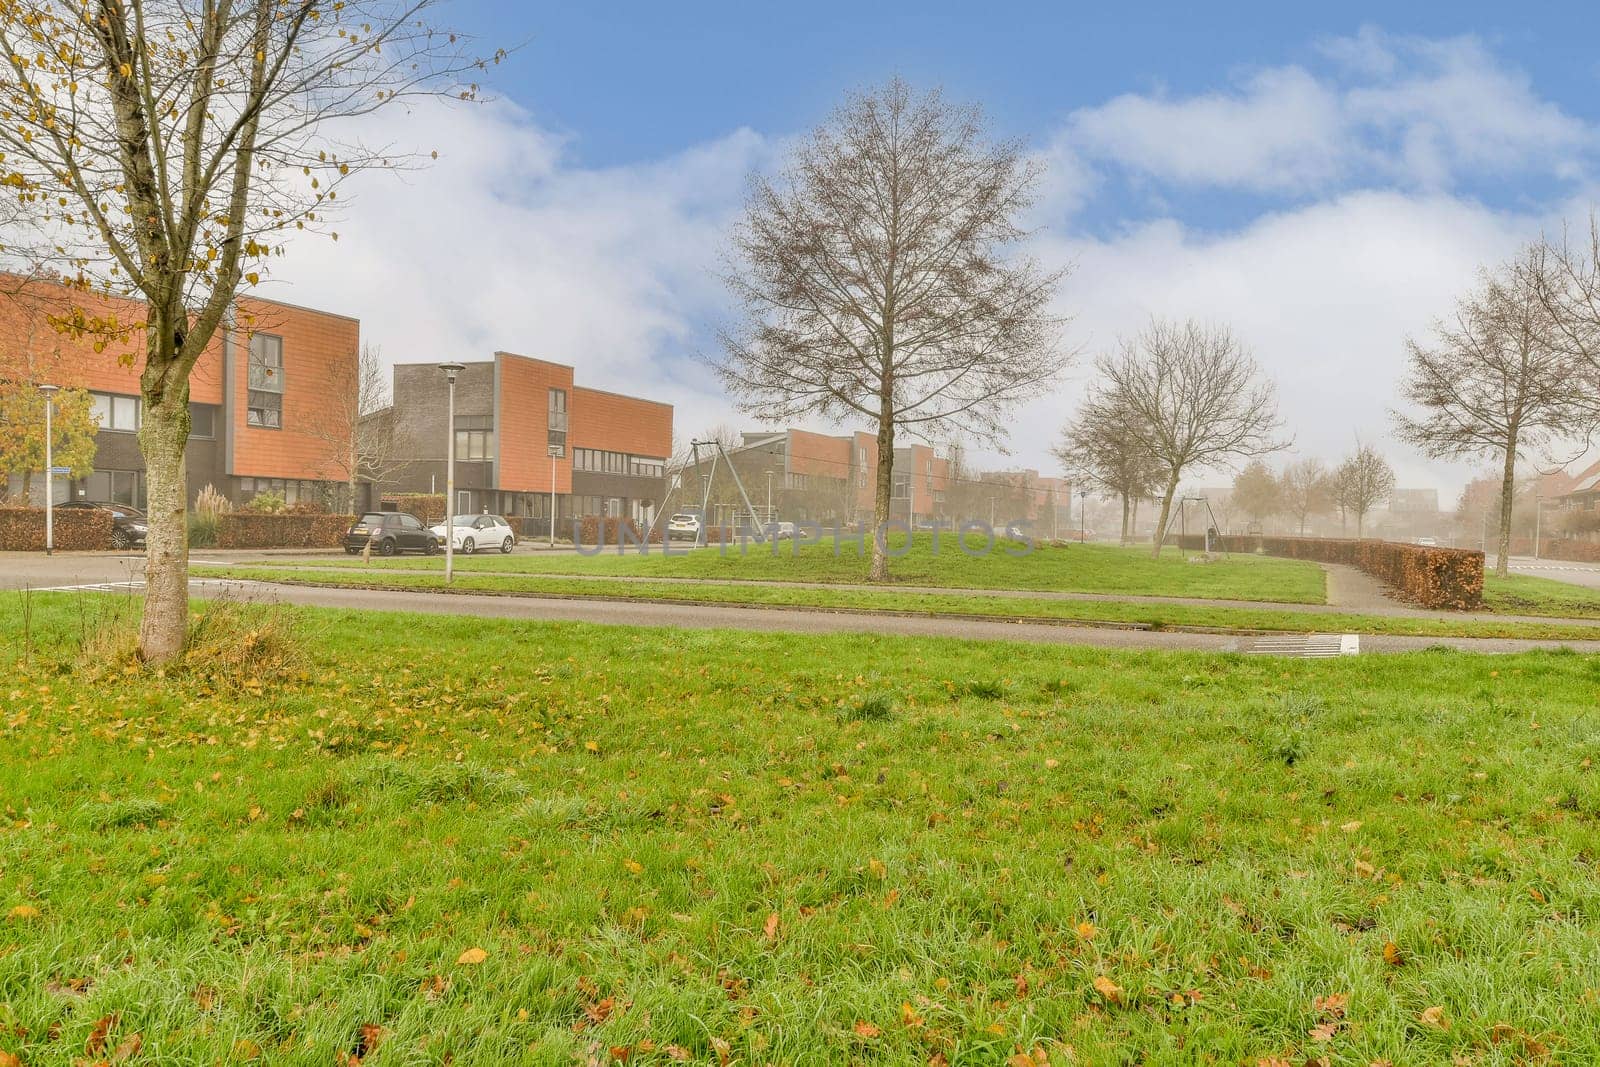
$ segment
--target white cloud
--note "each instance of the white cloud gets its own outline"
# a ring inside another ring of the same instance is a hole
[[[1218,237],[1195,232],[1170,219],[1151,221],[1104,240],[1061,238],[1049,242],[1043,257],[1079,264],[1062,297],[1062,308],[1077,313],[1076,335],[1086,346],[1085,359],[1061,395],[1020,412],[1014,435],[1026,454],[1040,456],[1080,397],[1091,358],[1137,330],[1153,315],[1202,318],[1229,323],[1279,387],[1280,411],[1300,453],[1333,459],[1350,450],[1356,434],[1387,449],[1405,484],[1455,486],[1464,478],[1464,467],[1429,463],[1391,438],[1389,414],[1404,367],[1403,339],[1425,331],[1433,318],[1447,311],[1480,264],[1498,260],[1536,233],[1543,220],[1504,214],[1475,203],[1441,195],[1364,192],[1262,217],[1240,231]]]
[[[1402,368],[1402,339],[1445,311],[1479,265],[1499,259],[1561,214],[1581,215],[1582,203],[1518,215],[1451,192],[1461,176],[1568,167],[1579,176],[1591,133],[1537,96],[1473,42],[1406,42],[1371,31],[1322,46],[1339,73],[1321,78],[1297,67],[1258,72],[1230,91],[1177,100],[1126,95],[1078,113],[1041,139],[1037,157],[1047,165],[1040,219],[1051,222],[1034,249],[1046,263],[1075,262],[1061,305],[1077,319],[1071,336],[1093,355],[1155,314],[1200,316],[1231,323],[1280,386],[1284,414],[1303,453],[1335,458],[1360,434],[1387,447],[1406,485],[1443,485],[1451,498],[1465,469],[1427,463],[1390,439],[1388,413]],[[727,307],[715,273],[724,232],[738,209],[747,173],[773,164],[789,131],[737,131],[655,161],[590,169],[571,163],[566,142],[510,104],[475,107],[424,106],[368,132],[373,139],[440,150],[437,164],[406,176],[363,176],[335,244],[302,237],[277,264],[271,295],[360,316],[365,339],[380,344],[388,361],[485,358],[498,347],[576,365],[579,382],[669,400],[681,435],[721,424],[746,425],[696,356]],[[1086,161],[1110,159],[1148,179],[1303,195],[1296,205],[1263,212],[1231,232],[1209,232],[1169,216],[1132,220],[1086,237],[1073,225],[1076,213],[1119,177]],[[1082,368],[1055,396],[1018,412],[1009,461],[1051,470],[1048,448],[1081,394]]]
[[[1322,187],[1339,178],[1344,170],[1343,120],[1337,95],[1299,68],[1282,68],[1254,74],[1237,92],[1205,94],[1184,99],[1128,94],[1072,115],[1069,139],[1090,157],[1104,158],[1163,180],[1280,191]]]
[[[297,237],[264,294],[360,317],[364,340],[381,346],[387,362],[488,358],[497,348],[575,365],[579,383],[663,399],[679,405],[678,427],[690,430],[725,418],[725,407],[707,371],[693,359],[707,322],[720,313],[721,289],[713,274],[722,232],[739,203],[746,174],[766,159],[767,140],[745,129],[650,164],[602,170],[568,164],[564,144],[515,107],[501,103],[475,107],[427,104],[362,131],[370,141],[439,150],[439,161],[416,172],[362,175],[337,225],[341,238]]]
[[[1124,95],[1072,114],[1071,141],[1085,155],[1164,182],[1294,194],[1324,192],[1354,184],[1396,184],[1425,189],[1447,188],[1466,176],[1542,173],[1567,180],[1578,176],[1597,143],[1594,129],[1537,95],[1525,73],[1507,68],[1474,37],[1433,40],[1391,37],[1369,27],[1354,37],[1324,41],[1318,49],[1334,66],[1323,75],[1296,64],[1251,72],[1233,89],[1174,99],[1164,93]]]

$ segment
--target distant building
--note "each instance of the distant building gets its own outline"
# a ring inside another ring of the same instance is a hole
[[[1436,516],[1440,510],[1438,492],[1436,488],[1397,488],[1392,491],[1386,509],[1391,515],[1421,515]]]
[[[489,360],[465,363],[455,387],[455,513],[490,512],[533,519],[527,528],[537,530],[550,519],[553,495],[558,527],[583,516],[620,516],[648,526],[667,494],[666,467],[672,444],[673,410],[669,404],[576,385],[571,366],[499,351]],[[435,362],[394,366],[392,419],[394,454],[405,465],[387,489],[403,492],[444,493],[446,482],[448,384]]]

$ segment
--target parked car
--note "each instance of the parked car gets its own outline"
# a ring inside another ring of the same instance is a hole
[[[504,517],[488,514],[454,516],[451,528],[451,538],[454,550],[463,554],[470,555],[480,549],[498,548],[502,553],[511,553],[516,542],[515,532]],[[445,545],[446,528],[442,523],[433,527],[432,532],[439,546]]]
[[[113,548],[121,550],[145,545],[147,535],[147,517],[144,511],[130,506],[111,502],[78,500],[72,500],[57,505],[56,510],[77,510],[98,509],[111,512],[113,522],[111,542]]]
[[[691,513],[679,513],[671,516],[667,526],[667,538],[672,539],[687,539],[698,540],[702,526],[700,517]]]
[[[434,535],[416,516],[402,512],[376,512],[363,514],[348,530],[344,541],[346,553],[353,555],[360,553],[370,542],[375,553],[390,556],[409,551],[418,551],[430,556],[439,550],[439,542]]]
[[[792,522],[784,521],[773,523],[773,531],[772,535],[774,540],[786,540],[795,538],[797,534],[796,524]]]
[[[1437,547],[1437,540],[1433,537],[1419,537],[1415,539],[1415,545],[1426,547]]]

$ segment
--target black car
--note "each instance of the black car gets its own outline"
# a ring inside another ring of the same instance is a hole
[[[419,551],[426,555],[434,555],[440,547],[433,533],[414,515],[401,512],[380,512],[361,515],[347,532],[344,543],[346,552],[351,555],[360,554],[370,541],[374,553],[391,556],[408,551]]]
[[[144,511],[127,505],[102,501],[73,500],[57,505],[57,510],[74,510],[97,509],[109,511],[113,519],[111,542],[113,548],[121,550],[144,546],[147,535],[147,518]]]

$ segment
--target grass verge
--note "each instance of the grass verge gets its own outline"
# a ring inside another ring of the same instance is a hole
[[[128,664],[115,686],[81,678],[76,657],[83,598],[36,595],[24,657],[14,597],[0,605],[0,660],[9,666],[0,755],[4,1018],[0,1046],[28,1063],[117,1058],[164,1062],[635,1062],[1158,1062],[1511,1062],[1600,1060],[1597,854],[1600,664],[1552,652],[1491,660],[1448,652],[1310,662],[916,639],[667,631],[312,610],[292,611],[308,657],[295,673],[223,693],[206,673],[162,675]]]
[[[1156,561],[1146,549],[1091,544],[1043,545],[1018,558],[1022,546],[1006,541],[977,556],[962,552],[953,533],[941,535],[937,552],[932,534],[921,533],[908,542],[903,534],[889,537],[890,550],[905,553],[890,563],[893,583],[965,589],[1050,590],[1324,604],[1325,574],[1316,563],[1238,554],[1204,563],[1171,547]],[[457,557],[456,567],[463,572],[501,573],[534,570],[544,573],[806,582],[858,583],[867,581],[868,559],[854,540],[798,547],[790,540],[771,546],[749,544],[746,550],[677,546],[666,556],[657,544],[646,555],[633,548],[620,555],[613,547],[590,557],[567,554]],[[374,567],[403,571],[440,571],[444,562],[438,558],[409,557],[375,562]],[[314,566],[339,566],[347,560],[307,561]],[[975,552],[987,543],[973,536],[968,541]]]
[[[737,584],[608,583],[602,588],[585,579],[541,578],[504,574],[462,573],[446,588],[441,574],[375,568],[369,573],[307,569],[295,564],[278,567],[259,565],[193,568],[194,575],[303,585],[392,590],[659,601],[680,603],[896,612],[1031,621],[1129,624],[1159,629],[1183,628],[1283,632],[1332,632],[1431,637],[1518,638],[1544,640],[1600,640],[1600,626],[1578,622],[1527,622],[1482,616],[1423,618],[1141,602],[1039,599],[953,593],[949,594]]]
[[[1600,591],[1546,578],[1519,574],[1501,578],[1489,573],[1485,578],[1484,600],[1486,609],[1500,613],[1600,619]]]

